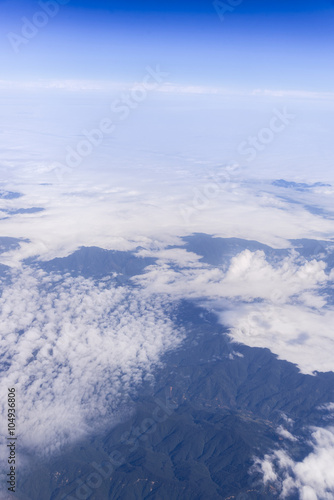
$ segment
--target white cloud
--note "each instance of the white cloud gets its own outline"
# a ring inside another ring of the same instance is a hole
[[[329,402],[331,403],[327,403],[322,405],[317,408],[320,410],[324,410],[330,412],[334,411],[334,402]]]
[[[40,80],[34,81],[22,80],[18,81],[0,80],[0,90],[19,90],[23,91],[48,90],[57,90],[74,92],[85,91],[111,91],[127,89],[130,85],[125,83],[108,81],[80,80],[71,80],[68,79],[64,80]]]
[[[254,347],[268,348],[280,358],[296,364],[302,372],[311,374],[315,371],[334,371],[334,362],[332,354],[334,346],[334,339],[332,326],[334,322],[334,308],[327,304],[327,296],[321,293],[322,288],[331,283],[331,275],[326,274],[326,263],[316,260],[304,261],[294,252],[289,256],[274,264],[269,263],[263,251],[252,252],[246,250],[232,258],[227,269],[214,267],[189,260],[187,266],[177,269],[169,263],[168,253],[163,252],[164,260],[149,268],[147,273],[135,279],[151,293],[161,293],[176,298],[200,299],[208,307],[216,311],[222,323],[230,328],[230,336],[236,341]]]
[[[319,100],[317,99],[326,100],[334,100],[334,92],[317,92],[305,90],[296,90],[262,89],[257,89],[253,91],[253,95],[258,95],[272,97],[292,98],[299,99],[312,99]]]
[[[42,164],[38,163],[36,173],[32,164],[20,170],[20,176],[27,178],[18,183],[8,183],[7,188],[25,193],[18,206],[18,201],[0,200],[0,208],[8,208],[36,206],[46,208],[43,213],[27,215],[19,215],[2,221],[2,234],[18,238],[24,237],[32,241],[19,250],[1,257],[1,263],[16,266],[23,258],[38,255],[45,260],[73,252],[80,246],[98,246],[109,249],[133,249],[140,245],[151,250],[159,240],[161,247],[180,242],[179,238],[195,232],[211,234],[222,237],[236,237],[258,241],[277,248],[289,247],[289,239],[321,237],[326,240],[332,232],[333,222],[310,213],[301,206],[287,203],[277,205],[276,201],[264,200],[249,187],[236,180],[231,183],[217,184],[217,195],[207,199],[203,194],[209,179],[192,179],[189,172],[176,174],[169,171],[155,172],[150,168],[143,167],[140,176],[132,179],[130,171],[115,167],[111,185],[109,172],[100,173],[101,182],[93,184],[87,171],[73,171],[67,183],[47,185],[48,181],[55,182],[55,175],[49,168],[43,173]],[[27,180],[32,176],[39,179],[42,186]],[[198,192],[203,192],[200,202]],[[195,188],[189,188],[193,181]],[[220,172],[227,170],[221,167]]]
[[[63,279],[59,276],[25,270],[14,275],[12,284],[4,288],[0,301],[0,341],[2,378],[0,403],[2,428],[2,436],[6,436],[6,389],[15,386],[17,394],[17,426],[20,445],[20,456],[25,451],[49,454],[60,450],[64,446],[113,424],[119,417],[119,405],[126,403],[127,396],[159,365],[161,357],[166,351],[180,345],[183,335],[175,326],[169,316],[170,308],[163,298],[154,296],[142,298],[140,291],[122,287],[116,287],[110,282],[96,284],[91,280],[67,277]],[[1,446],[2,454],[7,447]]]
[[[325,372],[334,370],[334,365],[332,353],[334,346],[333,326],[334,318],[334,310],[323,308],[315,309],[299,304],[294,305],[286,304],[280,306],[267,303],[235,307],[237,308],[222,314],[221,318],[223,322],[231,327],[231,335],[235,341],[254,347],[261,347],[270,349],[274,353],[278,354],[279,358],[297,364],[302,372],[312,374],[315,370]],[[313,296],[316,303],[317,297]]]
[[[182,84],[171,82],[165,82],[157,88],[152,85],[152,89],[158,92],[174,94],[203,95],[242,96],[246,96],[250,98],[259,96],[286,99],[319,100],[334,101],[334,92],[316,92],[303,89],[296,90],[270,89],[239,90],[218,86],[197,85],[189,84]],[[74,92],[83,91],[105,91],[122,90],[136,87],[141,82],[117,82],[109,80],[105,80],[55,79],[50,80],[46,79],[38,80],[0,80],[0,90],[61,90]]]
[[[327,428],[314,428],[310,442],[313,449],[302,461],[294,461],[285,450],[278,450],[266,455],[263,460],[258,460],[257,464],[263,475],[263,479],[265,483],[271,482],[280,488],[280,497],[284,499],[289,497],[289,495],[298,493],[300,500],[332,500],[334,496],[334,427]]]
[[[294,436],[286,429],[282,426],[279,426],[277,429],[277,433],[284,438],[291,441],[297,441],[298,439]]]
[[[267,299],[276,304],[284,303],[294,295],[305,293],[317,288],[328,281],[328,276],[325,272],[326,265],[324,262],[315,260],[301,264],[295,254],[282,260],[275,267],[268,262],[263,251],[254,251],[245,250],[231,259],[230,265],[226,271],[222,268],[199,264],[195,261],[191,266],[191,258],[187,267],[177,270],[168,264],[168,260],[172,260],[168,251],[150,254],[165,257],[165,261],[161,260],[158,266],[151,266],[149,273],[137,279],[146,284],[152,290],[168,293],[172,293],[177,296],[217,298],[223,297],[230,298],[240,298],[244,301],[252,301],[259,298]],[[318,305],[324,305],[326,301],[322,299]],[[305,294],[304,301],[308,301],[309,297]]]

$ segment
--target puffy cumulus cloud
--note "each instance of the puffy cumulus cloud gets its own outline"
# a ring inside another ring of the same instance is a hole
[[[312,436],[309,444],[313,449],[302,461],[295,461],[291,457],[285,450],[281,449],[266,455],[263,459],[256,462],[258,468],[263,473],[263,479],[265,483],[274,483],[280,489],[280,498],[285,499],[297,494],[301,500],[332,500],[334,496],[334,427],[326,428],[314,428],[312,431]]]
[[[232,259],[230,266],[226,274],[224,282],[230,291],[231,296],[239,296],[250,299],[257,298],[269,299],[273,302],[285,302],[288,298],[305,291],[313,289],[327,281],[328,277],[325,273],[326,263],[315,260],[301,264],[295,256],[290,257],[282,260],[276,268],[268,262],[263,251],[252,252],[246,250]]]
[[[1,390],[1,414],[2,436],[6,436],[6,388],[15,387],[17,394],[17,427],[21,450],[48,454],[60,450],[63,446],[104,428],[117,420],[120,409],[127,401],[127,397],[144,379],[152,377],[153,368],[157,366],[163,353],[181,344],[184,334],[173,325],[171,307],[160,297],[142,298],[139,290],[113,286],[111,281],[96,283],[88,279],[64,277],[26,270],[19,274],[15,274],[11,285],[4,288],[0,300],[0,310]]]
[[[154,253],[142,252],[143,255],[152,255],[160,258],[158,265],[150,266],[146,274],[136,278],[151,291],[170,293],[176,296],[186,296],[195,298],[206,297],[211,299],[218,298],[239,298],[245,301],[253,301],[257,299],[267,299],[276,304],[284,303],[293,296],[298,296],[301,301],[309,303],[311,292],[328,282],[329,278],[325,271],[327,265],[323,262],[314,260],[302,262],[295,253],[273,265],[268,261],[264,252],[244,250],[234,257],[226,270],[221,267],[214,267],[200,263],[190,252],[188,258],[179,250],[168,250]],[[325,299],[319,298],[317,304],[320,306],[325,304]],[[187,265],[175,269],[174,262]]]
[[[282,359],[295,363],[303,373],[311,374],[315,371],[334,371],[334,365],[333,354],[334,344],[333,326],[334,320],[334,310],[325,307],[315,308],[309,307],[302,304],[286,304],[279,305],[268,303],[261,304],[241,305],[221,314],[221,320],[230,327],[230,333],[234,340],[251,346],[268,348]],[[313,301],[317,302],[316,294]]]
[[[233,259],[230,268],[227,273],[228,280],[235,286],[236,278],[243,291],[242,297],[243,303],[235,304],[220,314],[221,320],[230,328],[230,332],[234,340],[251,346],[268,348],[282,359],[295,363],[303,373],[311,374],[315,371],[329,371],[334,370],[333,356],[334,338],[332,327],[334,319],[334,310],[327,303],[327,296],[321,292],[322,287],[332,282],[332,272],[328,275],[325,271],[326,266],[324,262],[313,260],[303,264],[290,258],[283,260],[279,266],[274,268],[269,264],[264,262],[263,256],[259,259],[254,255],[250,257],[249,252],[240,255]],[[248,304],[243,302],[257,297],[263,299],[261,302]]]
[[[161,254],[164,258],[156,265],[149,267],[146,274],[134,279],[141,283],[148,293],[163,293],[175,298],[185,297],[202,300],[207,306],[216,310],[222,323],[229,327],[232,338],[236,341],[250,346],[268,348],[281,358],[296,364],[303,373],[334,370],[334,362],[332,354],[334,346],[334,337],[332,327],[334,320],[334,309],[327,302],[327,296],[322,291],[324,287],[331,285],[332,273],[327,274],[325,262],[316,260],[304,261],[295,253],[274,263],[268,261],[263,251],[244,251],[232,258],[227,269],[205,265],[190,257],[186,259],[172,250],[170,256],[165,251]],[[187,264],[180,268],[175,267],[174,260],[178,257]]]

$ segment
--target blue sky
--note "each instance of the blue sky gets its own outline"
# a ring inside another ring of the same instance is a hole
[[[63,161],[68,145],[75,145],[83,129],[93,129],[103,117],[113,116],[110,106],[114,99],[119,100],[128,83],[141,82],[147,73],[146,67],[158,67],[169,76],[163,81],[169,92],[148,93],[148,97],[114,133],[113,137],[83,162],[83,167],[109,165],[110,157],[131,164],[174,157],[181,163],[186,156],[193,162],[239,162],[246,166],[250,175],[293,175],[317,181],[332,175],[332,117],[334,101],[333,33],[334,5],[331,0],[307,1],[290,1],[228,0],[233,6],[221,20],[212,1],[183,2],[179,1],[142,2],[58,0],[0,0],[1,75],[0,80],[1,98],[6,107],[1,124],[5,130],[9,122],[16,133],[7,133],[6,140],[25,144],[27,158],[38,153],[41,160]],[[297,117],[286,133],[280,135],[257,156],[256,162],[249,164],[237,148],[269,124],[274,110],[285,108]],[[98,81],[97,89],[108,90],[79,95],[74,92],[66,96],[40,92],[40,80],[59,88],[58,82],[67,89],[82,88],[81,82]],[[38,27],[30,38],[26,39],[26,23],[35,23],[47,5],[56,6],[56,15],[47,17],[45,26]],[[34,97],[23,95],[22,89],[32,86],[39,90]],[[10,88],[14,89],[13,98],[10,102],[4,88]],[[16,52],[13,46],[13,36],[21,36]],[[199,93],[190,93],[192,87],[199,89]],[[27,129],[34,135],[27,140]],[[108,88],[108,81],[118,84]],[[211,94],[208,89],[223,91]],[[21,107],[10,106],[19,102]],[[18,100],[16,82],[20,93]]]
[[[237,89],[255,89],[260,88],[323,91],[332,91],[334,78],[332,61],[334,6],[330,0],[312,1],[271,1],[245,0],[225,14],[224,21],[220,19],[211,1],[187,2],[168,1],[153,2],[87,1],[71,0],[65,5],[59,6],[59,12],[26,43],[19,43],[17,53],[13,50],[9,32],[21,36],[25,16],[30,22],[41,9],[38,1],[11,0],[0,2],[2,48],[0,58],[3,79],[11,80],[38,79],[71,79],[121,81],[139,81],[148,65],[158,64],[170,74],[170,81],[183,84],[216,86]]]

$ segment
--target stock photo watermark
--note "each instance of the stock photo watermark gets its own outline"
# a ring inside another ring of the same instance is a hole
[[[7,488],[11,493],[15,493],[16,489],[16,478],[17,474],[16,467],[16,449],[17,445],[16,428],[16,388],[8,388],[8,395],[7,399],[8,409],[8,430],[7,445],[8,459]]]
[[[218,172],[209,171],[208,174],[207,181],[200,187],[194,187],[192,191],[193,195],[191,201],[179,205],[179,212],[185,224],[189,225],[194,214],[201,210],[205,209],[209,202],[217,198],[226,188],[232,181],[232,177],[236,172],[239,167],[237,163],[232,165],[221,168]]]
[[[193,195],[190,202],[179,205],[179,212],[185,224],[189,225],[193,216],[197,213],[207,208],[212,200],[216,199],[219,195],[226,191],[227,187],[231,186],[232,176],[236,174],[239,164],[237,163],[221,170],[217,173],[210,172],[208,176],[209,180],[200,187],[194,187],[192,191]],[[246,161],[250,163],[256,159],[259,153],[263,152],[274,140],[277,135],[285,131],[286,129],[297,116],[288,111],[286,106],[282,110],[274,109],[273,114],[269,121],[268,126],[261,128],[255,136],[250,136],[239,144],[237,148],[237,153],[242,156],[246,156]]]
[[[219,0],[215,0],[212,4],[221,21],[225,21],[225,14],[230,13],[234,11],[236,7],[240,6],[243,2],[245,0],[229,0],[223,1]]]
[[[40,10],[36,11],[30,19],[26,17],[21,17],[22,25],[19,33],[11,32],[7,32],[7,37],[14,52],[19,54],[20,47],[28,44],[32,39],[36,37],[40,30],[46,27],[51,19],[57,16],[60,11],[60,7],[68,4],[71,0],[40,0],[38,3]]]
[[[133,87],[131,90],[126,93],[121,94],[120,98],[116,99],[111,103],[110,110],[113,114],[114,118],[106,117],[102,118],[97,127],[89,130],[86,129],[82,130],[81,135],[86,138],[80,140],[75,146],[67,146],[65,160],[64,162],[57,162],[57,167],[54,168],[58,181],[62,181],[65,173],[69,174],[82,163],[84,159],[91,155],[95,149],[101,146],[106,136],[110,136],[116,129],[117,123],[126,120],[135,109],[147,99],[149,92],[155,90],[164,83],[169,73],[162,71],[158,65],[154,68],[147,66],[145,75],[141,82]]]
[[[116,449],[109,454],[108,460],[104,460],[102,463],[92,462],[91,465],[93,471],[84,478],[76,480],[76,488],[71,491],[71,493],[62,496],[62,500],[88,500],[93,493],[103,485],[105,481],[111,481],[112,475],[118,468],[127,463],[126,455]],[[129,454],[135,451],[141,442],[145,442],[149,434],[153,434],[157,429],[158,426],[164,422],[177,410],[178,406],[171,398],[167,397],[165,403],[159,399],[154,399],[156,405],[150,418],[144,418],[139,426],[134,426],[128,431],[122,434],[119,445],[128,447]]]
[[[249,136],[246,141],[241,142],[238,147],[238,152],[240,155],[247,156],[246,161],[250,162],[255,160],[259,152],[264,151],[269,144],[273,142],[276,135],[282,133],[296,117],[296,115],[289,113],[285,106],[282,111],[275,109],[267,127],[261,128],[255,136]]]

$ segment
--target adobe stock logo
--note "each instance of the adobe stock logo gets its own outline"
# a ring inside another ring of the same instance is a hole
[[[243,3],[243,0],[228,0],[224,1],[218,0],[214,0],[213,4],[212,4],[218,15],[221,21],[225,21],[225,14],[233,12],[235,9],[237,7]]]
[[[18,53],[21,46],[26,44],[37,35],[40,29],[45,27],[49,22],[50,18],[54,18],[60,11],[60,6],[68,4],[70,0],[40,0],[38,3],[41,9],[35,12],[31,19],[24,17],[20,18],[23,23],[19,34],[14,32],[7,33],[7,37],[15,53]]]
[[[94,462],[90,464],[93,470],[89,475],[76,480],[73,490],[68,494],[62,495],[61,500],[87,500],[93,497],[94,491],[100,488],[105,482],[110,485],[110,483],[114,478],[114,474],[117,469],[123,465],[129,463],[130,454],[136,450],[142,441],[144,444],[150,434],[156,432],[158,426],[163,424],[178,408],[178,404],[173,401],[167,397],[165,402],[158,399],[154,400],[156,405],[150,418],[145,418],[141,423],[139,427],[134,427],[122,434],[119,446],[127,447],[128,458],[123,453],[116,449],[109,454],[108,458],[101,463]],[[93,498],[103,498],[97,495]]]
[[[141,82],[137,84],[127,93],[123,93],[120,98],[113,101],[110,106],[110,110],[113,115],[103,117],[95,128],[89,130],[85,129],[80,133],[82,137],[76,145],[66,147],[65,162],[55,162],[55,166],[54,170],[57,178],[61,183],[64,179],[64,174],[70,174],[88,157],[99,147],[101,146],[106,137],[112,134],[120,123],[126,120],[147,98],[150,92],[156,90],[162,85],[169,74],[160,70],[159,64],[154,68],[146,66],[146,73]]]
[[[258,153],[264,150],[269,144],[273,142],[276,135],[282,133],[296,117],[296,115],[289,113],[285,106],[282,111],[274,108],[273,115],[268,123],[268,127],[265,127],[258,131],[257,136],[249,136],[246,141],[241,142],[238,147],[238,153],[241,155],[247,155],[246,161],[250,162],[256,159]]]
[[[191,198],[188,203],[179,205],[179,212],[184,222],[188,226],[191,222],[191,220],[198,212],[210,207],[210,202],[215,199],[219,198],[231,185],[232,179],[238,169],[238,164],[233,164],[220,169],[216,172],[208,172],[207,181],[201,185],[192,189],[193,196]]]

